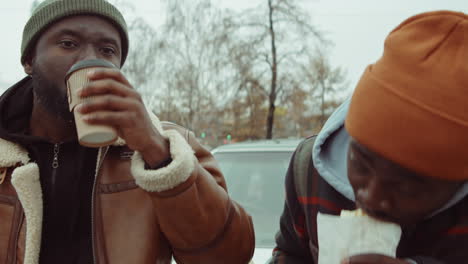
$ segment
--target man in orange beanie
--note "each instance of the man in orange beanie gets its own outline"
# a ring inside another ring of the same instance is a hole
[[[356,264],[443,264],[468,263],[468,18],[467,14],[448,11],[438,11],[420,14],[406,20],[391,32],[385,42],[384,54],[377,62],[366,69],[352,97],[335,111],[318,136],[307,139],[298,147],[286,177],[287,196],[278,234],[276,239],[277,245],[270,263],[317,263],[320,253],[317,235],[317,213],[337,215],[343,210],[361,209],[372,218],[398,224],[402,230],[402,235],[394,256],[372,254],[347,256],[342,262]]]

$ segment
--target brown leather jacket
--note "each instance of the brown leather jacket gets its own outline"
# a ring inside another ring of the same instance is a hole
[[[164,131],[178,131],[170,137],[171,153],[173,160],[167,167],[152,171],[143,169],[141,160],[122,144],[100,149],[98,156],[96,178],[93,191],[92,239],[95,262],[100,264],[137,263],[170,263],[172,255],[180,263],[248,263],[254,251],[254,233],[251,218],[239,205],[229,199],[224,178],[210,152],[197,142],[193,134],[187,130],[174,124],[164,123]],[[0,263],[11,264],[16,263],[33,264],[38,263],[40,247],[42,222],[42,196],[37,165],[29,161],[28,154],[24,149],[13,143],[0,139]],[[185,139],[183,143],[173,138],[181,135]],[[187,174],[185,178],[180,178],[179,174]],[[186,160],[182,162],[180,156],[184,156]],[[185,143],[188,148],[179,147]],[[154,184],[153,179],[160,183]]]

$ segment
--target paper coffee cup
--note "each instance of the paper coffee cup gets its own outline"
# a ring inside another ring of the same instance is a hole
[[[65,79],[67,90],[70,111],[74,113],[75,121],[79,143],[84,146],[91,147],[100,147],[109,145],[113,143],[117,140],[117,132],[113,127],[101,125],[93,125],[86,123],[83,119],[83,115],[77,111],[75,111],[75,107],[82,102],[86,102],[90,97],[82,98],[77,93],[80,89],[86,86],[89,82],[87,75],[87,73],[97,68],[115,68],[116,66],[109,62],[104,60],[85,60],[77,63],[72,66],[66,75]]]

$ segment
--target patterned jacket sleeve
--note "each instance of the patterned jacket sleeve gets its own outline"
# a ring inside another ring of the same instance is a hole
[[[306,230],[305,217],[302,207],[298,202],[297,195],[295,188],[293,168],[293,161],[297,151],[296,151],[291,160],[286,177],[285,183],[286,189],[286,199],[283,212],[280,219],[280,229],[276,236],[276,247],[273,252],[273,255],[269,262],[271,264],[311,264],[315,263],[308,246],[309,240]]]
[[[444,263],[439,261],[432,258],[424,257],[413,257],[409,259],[406,260],[411,264],[446,264]]]

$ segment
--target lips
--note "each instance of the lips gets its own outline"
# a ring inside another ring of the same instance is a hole
[[[381,221],[387,222],[391,222],[399,224],[400,222],[398,219],[386,213],[376,210],[371,209],[365,206],[361,203],[360,202],[356,202],[356,205],[357,207],[362,209],[365,213],[371,217],[372,217]]]

